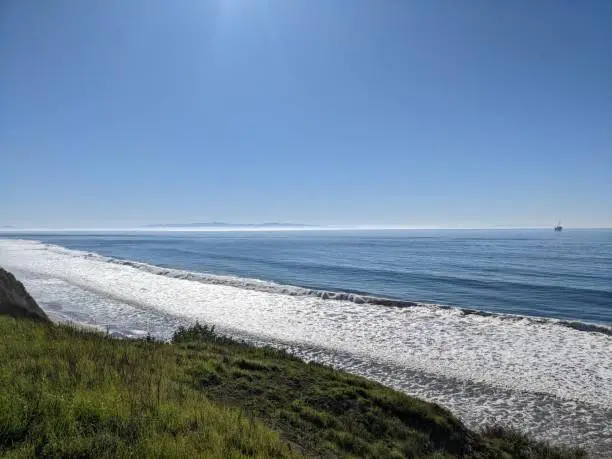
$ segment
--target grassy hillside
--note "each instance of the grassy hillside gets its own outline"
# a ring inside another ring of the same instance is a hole
[[[438,406],[415,399],[367,380],[319,365],[305,363],[284,353],[268,348],[256,348],[218,337],[209,328],[200,326],[176,332],[174,344],[109,338],[103,334],[0,316],[0,457],[259,457],[371,457],[375,458],[426,457],[436,458],[455,457],[542,457],[551,458],[582,457],[579,451],[559,449],[531,441],[516,433],[493,428],[479,433],[468,430],[450,413]]]

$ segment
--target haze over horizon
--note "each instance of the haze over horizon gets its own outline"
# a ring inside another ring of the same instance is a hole
[[[97,3],[63,0],[54,2],[5,0],[0,7],[0,159],[0,224],[24,228],[132,228],[159,222],[283,222],[342,227],[552,227],[559,219],[566,227],[612,227],[612,2],[463,2],[425,1],[403,2],[342,2],[217,0],[173,3],[159,0],[112,1]]]
[[[517,230],[551,230],[553,226],[487,225],[472,225],[468,224],[460,225],[379,225],[372,224],[350,225],[328,225],[286,224],[273,223],[265,224],[233,223],[203,224],[172,224],[125,226],[105,226],[95,227],[89,226],[57,227],[47,226],[17,227],[10,225],[0,226],[0,233],[23,232],[54,232],[58,231],[95,232],[113,232],[117,231],[138,232],[217,232],[230,231],[234,232],[285,231],[335,231],[340,230],[345,231],[360,230],[364,231],[375,230],[496,230],[500,229]],[[565,229],[575,230],[600,229],[607,230],[612,229],[610,226],[592,226],[588,227],[564,226]]]

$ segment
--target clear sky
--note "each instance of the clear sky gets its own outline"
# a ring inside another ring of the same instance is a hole
[[[393,0],[201,0],[159,1],[3,0],[0,4],[0,225],[74,227],[130,226],[151,223],[209,221],[250,222],[274,221],[341,225],[364,224],[422,226],[552,226],[559,218],[568,226],[612,226],[612,1],[528,0],[507,1]]]

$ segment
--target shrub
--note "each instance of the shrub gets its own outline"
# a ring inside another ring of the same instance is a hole
[[[215,326],[210,326],[206,324],[200,324],[197,320],[195,324],[189,327],[180,326],[174,333],[172,338],[172,342],[177,343],[181,343],[203,341],[218,341],[221,337],[215,330]]]

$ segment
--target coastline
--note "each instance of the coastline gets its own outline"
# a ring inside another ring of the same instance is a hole
[[[451,457],[495,458],[500,457],[584,458],[582,451],[536,442],[515,431],[495,426],[479,431],[470,431],[446,409],[408,396],[370,381],[317,364],[307,363],[276,349],[252,346],[218,335],[213,328],[198,325],[177,330],[171,343],[165,344],[149,339],[116,339],[103,334],[63,325],[34,323],[26,320],[0,317],[0,328],[6,338],[0,345],[3,364],[0,379],[13,400],[21,400],[29,380],[27,374],[16,379],[17,361],[36,366],[43,375],[59,366],[69,365],[72,371],[45,378],[39,394],[25,405],[40,401],[36,420],[27,422],[36,430],[47,432],[42,436],[29,434],[18,427],[15,417],[8,432],[13,440],[0,444],[0,451],[18,453],[29,458],[29,451],[41,450],[65,456],[69,451],[106,457],[112,450],[117,454],[145,454],[153,444],[157,455],[172,449],[172,456],[193,457],[205,454],[209,457],[225,457],[237,448],[250,457],[344,457],[348,454],[359,457],[422,457],[436,454]],[[213,443],[200,439],[198,410],[205,410],[208,435],[214,430],[219,439]],[[46,409],[48,398],[64,393],[54,411]],[[17,406],[9,403],[2,419],[18,416]],[[124,419],[118,428],[106,419]],[[106,435],[105,444],[99,444],[96,439],[99,434]],[[54,422],[59,408],[65,421]],[[48,435],[54,435],[54,443],[47,442]],[[189,405],[183,405],[187,390]],[[171,417],[165,414],[172,405]],[[82,418],[83,409],[90,417]]]
[[[609,335],[562,326],[553,320],[534,321],[524,317],[504,319],[497,315],[464,313],[455,309],[421,306],[401,308],[356,303],[315,296],[295,296],[273,291],[265,292],[246,290],[240,286],[194,282],[185,271],[176,275],[168,268],[148,266],[138,270],[130,263],[114,263],[91,253],[27,243],[30,248],[20,247],[13,257],[8,246],[0,248],[3,259],[20,263],[27,269],[35,268],[37,275],[24,273],[26,283],[55,310],[104,328],[110,318],[110,331],[125,336],[145,336],[149,330],[161,337],[168,336],[169,330],[198,319],[217,324],[220,330],[238,338],[286,349],[309,361],[316,361],[368,377],[405,392],[449,407],[473,428],[501,419],[530,432],[535,437],[577,442],[590,449],[609,451],[611,446],[605,443],[610,407],[600,406],[608,386],[605,373],[597,362],[607,362],[607,357],[599,352],[609,341]],[[169,272],[170,276],[155,274],[150,269]],[[595,388],[588,382],[600,381]]]

